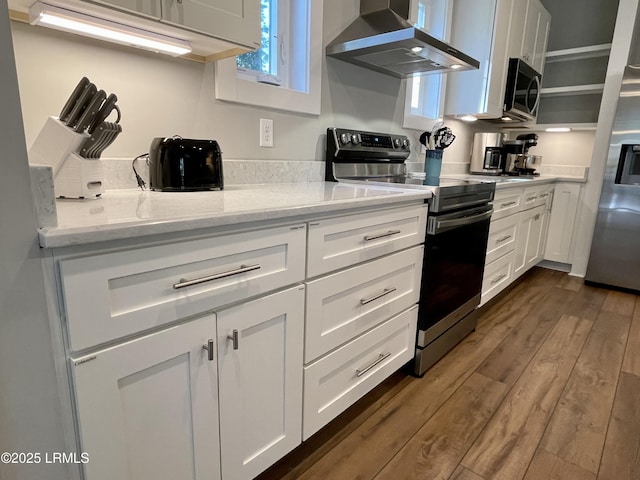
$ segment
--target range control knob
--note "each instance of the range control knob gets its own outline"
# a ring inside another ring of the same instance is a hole
[[[355,134],[352,134],[351,136],[351,140],[352,144],[356,145],[361,142],[360,141],[359,135]]]
[[[403,139],[402,144],[402,148],[405,149],[409,148],[409,143],[408,139],[404,138],[406,139]]]
[[[394,140],[394,144],[396,148],[400,148],[401,144],[401,142],[399,138],[395,138]]]
[[[344,133],[340,134],[340,142],[342,145],[346,145],[350,141],[350,137],[347,133]]]

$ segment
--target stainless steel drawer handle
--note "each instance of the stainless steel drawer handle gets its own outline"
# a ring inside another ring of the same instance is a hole
[[[390,288],[385,289],[380,293],[375,295],[369,298],[360,300],[361,305],[365,305],[370,303],[391,293],[396,291],[397,290],[394,286]]]
[[[241,265],[240,268],[223,272],[209,276],[196,279],[192,280],[180,279],[180,282],[173,285],[173,289],[179,289],[216,280],[252,271],[260,269],[262,265],[257,264],[253,265]]]
[[[233,349],[234,350],[238,350],[239,346],[239,337],[238,330],[234,328],[231,335],[227,335],[227,338],[232,341]]]
[[[213,362],[214,358],[214,343],[213,339],[209,339],[207,344],[202,346],[202,349],[207,351],[208,353],[208,360]]]
[[[379,354],[379,357],[370,364],[362,369],[357,369],[356,372],[356,377],[360,377],[390,356],[392,352],[389,352],[385,354]]]
[[[519,202],[515,201],[510,201],[512,202],[509,202],[501,204],[502,209],[503,208],[508,207],[514,205],[515,205]]]
[[[364,241],[366,242],[382,238],[388,237],[402,233],[401,232],[401,230],[391,230],[385,233],[374,235],[369,235],[364,237]]]
[[[540,195],[541,198],[545,198],[549,196],[549,194],[548,193]]]
[[[504,275],[501,275],[495,279],[491,281],[491,285],[494,285],[502,280],[508,276],[507,274],[502,274]]]
[[[496,243],[501,243],[513,237],[510,235],[506,235],[508,236],[501,237],[501,238],[496,240]]]
[[[535,196],[527,198],[527,201],[532,201],[538,198],[538,196]]]

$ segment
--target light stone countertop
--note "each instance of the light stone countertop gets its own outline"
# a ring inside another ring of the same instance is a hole
[[[567,182],[586,183],[586,178],[578,177],[569,177],[553,175],[542,175],[530,177],[506,176],[476,175],[472,174],[461,174],[457,175],[447,175],[442,177],[469,180],[476,180],[486,182],[492,182],[496,183],[496,190],[509,188],[526,187],[541,184],[563,182]]]
[[[428,199],[432,196],[429,189],[408,189],[399,187],[321,182],[228,186],[222,191],[192,192],[158,192],[134,190],[108,190],[101,198],[80,200],[60,199],[56,201],[58,226],[39,229],[39,244],[45,248],[62,247],[199,229],[317,214],[322,214],[364,207],[392,205],[396,203]]]

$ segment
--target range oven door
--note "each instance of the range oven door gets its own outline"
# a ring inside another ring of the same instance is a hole
[[[489,204],[475,208],[429,217],[424,260],[420,302],[417,347],[421,348],[425,347],[474,309],[479,304],[484,268],[490,220],[492,208]]]

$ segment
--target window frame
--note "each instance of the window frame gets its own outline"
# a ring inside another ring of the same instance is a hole
[[[405,87],[405,97],[403,123],[403,128],[407,128],[419,130],[431,130],[435,123],[441,120],[443,115],[444,109],[447,79],[447,74],[434,74],[439,76],[439,80],[440,84],[437,99],[432,100],[437,103],[437,110],[438,114],[434,117],[425,116],[414,113],[412,107],[412,98],[414,94],[414,77],[409,77],[403,80]],[[450,38],[453,8],[453,0],[444,0],[446,3],[446,18],[443,25],[439,26],[443,28],[443,40],[448,42]],[[412,24],[417,24],[418,20],[418,1],[413,1],[411,7],[411,15],[410,20]],[[428,92],[421,91],[419,96],[424,96]],[[424,78],[430,77],[434,75],[425,75]],[[426,86],[422,89],[426,90]],[[430,30],[424,29],[428,32]]]
[[[289,25],[301,26],[306,29],[305,42],[289,42],[298,49],[305,48],[302,52],[287,48],[286,55],[290,58],[295,57],[305,59],[290,67],[297,72],[299,78],[281,86],[259,83],[255,79],[246,77],[246,73],[240,72],[236,65],[236,57],[216,61],[215,69],[215,95],[218,100],[307,114],[319,115],[321,107],[321,91],[323,44],[322,40],[323,16],[323,0],[291,0]],[[307,63],[306,69],[301,67],[300,63]],[[291,35],[288,31],[285,35]]]

